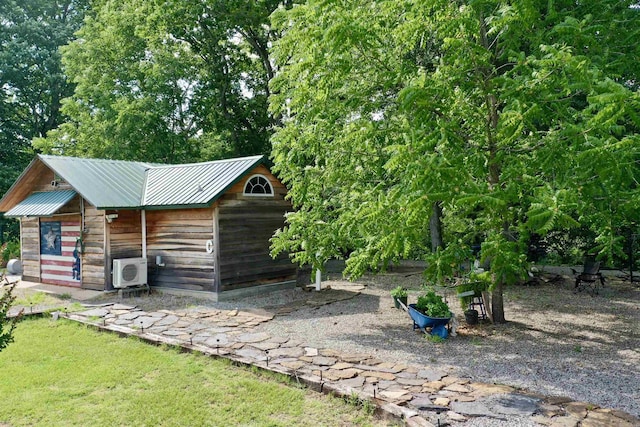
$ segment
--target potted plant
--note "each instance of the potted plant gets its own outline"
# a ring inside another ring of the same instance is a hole
[[[392,289],[390,293],[393,298],[395,307],[397,309],[401,308],[400,301],[405,307],[407,306],[408,298],[408,293],[407,289],[401,286],[397,286],[396,288]]]

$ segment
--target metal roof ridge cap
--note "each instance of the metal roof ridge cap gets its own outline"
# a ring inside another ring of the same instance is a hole
[[[134,161],[128,160],[112,159],[100,158],[84,157],[72,156],[56,155],[42,154],[38,154],[37,156],[42,158],[55,159],[81,160],[86,161],[92,161],[113,162],[136,163],[143,163],[141,162]]]
[[[203,162],[190,163],[178,164],[166,164],[155,166],[155,165],[150,168],[151,169],[179,168],[180,167],[193,167],[206,165],[218,163],[224,163],[237,162],[249,160],[264,160],[265,155],[255,155],[253,156],[247,156],[238,158],[222,159],[215,160]]]
[[[150,167],[146,169],[145,168],[144,177],[142,188],[142,193],[140,199],[140,205],[143,210],[146,205],[147,193],[147,185],[149,181],[149,173],[152,168],[154,167]]]

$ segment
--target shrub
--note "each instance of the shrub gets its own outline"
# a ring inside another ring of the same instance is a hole
[[[17,323],[19,316],[13,318],[9,318],[8,315],[9,310],[15,300],[13,293],[16,284],[14,284],[0,291],[0,351],[7,347],[14,340],[13,333]]]
[[[401,286],[397,286],[397,287],[391,290],[390,293],[392,297],[397,298],[405,298],[409,295],[407,289]]]
[[[1,251],[1,255],[3,263],[7,263],[10,259],[14,258],[18,258],[20,255],[20,245],[19,241],[9,241],[2,246]]]

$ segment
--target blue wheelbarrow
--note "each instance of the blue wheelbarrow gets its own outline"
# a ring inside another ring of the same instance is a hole
[[[448,331],[447,326],[452,317],[440,318],[430,317],[423,314],[415,308],[416,304],[410,304],[407,306],[401,304],[408,313],[413,321],[413,329],[420,329],[423,333],[427,334],[426,328],[431,328],[430,334],[438,336],[442,338],[448,338]]]

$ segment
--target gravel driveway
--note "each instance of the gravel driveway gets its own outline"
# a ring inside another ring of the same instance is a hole
[[[505,294],[505,312],[508,322],[504,325],[479,325],[472,328],[466,327],[458,301],[453,293],[448,294],[448,300],[461,325],[458,335],[440,343],[430,341],[421,334],[412,330],[410,317],[403,311],[395,309],[388,291],[399,284],[410,287],[409,301],[414,303],[420,293],[421,275],[404,272],[362,278],[356,284],[340,280],[322,282],[324,286],[355,292],[355,297],[321,306],[305,306],[258,326],[256,330],[303,340],[312,346],[338,349],[345,352],[368,352],[381,359],[439,367],[478,381],[499,383],[523,388],[546,395],[563,396],[640,416],[640,288],[623,282],[609,281],[607,287],[596,298],[584,293],[573,294],[570,280],[530,287],[516,286],[508,288]],[[298,307],[313,294],[299,289],[275,292],[264,296],[217,303],[165,295],[146,298],[134,298],[134,302],[145,310],[203,305],[225,308],[265,307],[274,311],[283,307]]]

